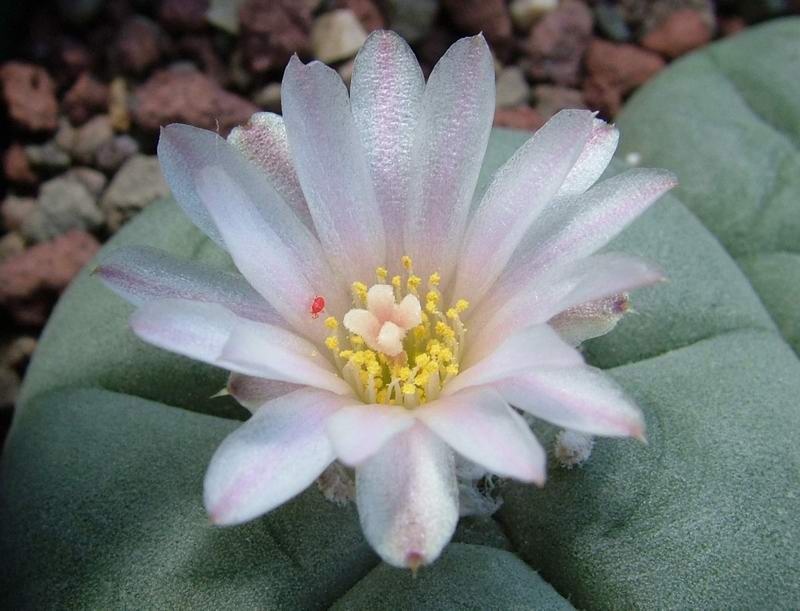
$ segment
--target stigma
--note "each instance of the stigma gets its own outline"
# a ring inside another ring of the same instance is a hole
[[[342,375],[363,401],[414,408],[438,397],[444,384],[458,373],[466,331],[460,315],[470,306],[466,300],[460,299],[449,307],[444,307],[439,289],[441,278],[437,272],[428,277],[426,290],[422,291],[422,279],[414,274],[412,258],[405,256],[400,260],[405,273],[390,278],[385,267],[376,268],[376,282],[371,286],[359,281],[352,283],[353,306],[342,319],[343,330],[333,316],[324,321],[330,332],[326,342]]]

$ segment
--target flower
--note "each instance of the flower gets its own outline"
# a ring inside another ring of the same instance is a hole
[[[377,30],[356,57],[350,96],[337,73],[319,62],[289,61],[282,84],[283,117],[261,112],[227,138],[182,124],[163,128],[158,150],[163,172],[179,204],[196,225],[230,254],[240,274],[215,270],[150,249],[129,247],[109,254],[96,272],[111,288],[138,306],[129,324],[146,342],[232,371],[228,390],[253,414],[215,453],[205,478],[204,501],[214,523],[226,525],[248,521],[280,505],[314,482],[332,463],[354,468],[357,506],[366,539],[387,563],[412,568],[434,561],[453,534],[459,515],[459,474],[471,481],[488,473],[541,485],[545,478],[545,453],[517,409],[569,429],[593,435],[644,437],[642,413],[610,378],[584,363],[576,344],[610,330],[627,309],[629,291],[663,279],[657,267],[637,258],[614,253],[594,254],[676,182],[670,172],[635,168],[592,186],[604,171],[616,147],[618,132],[586,110],[563,110],[531,137],[496,173],[482,197],[473,198],[495,111],[493,60],[482,35],[458,40],[438,63],[426,83],[410,48],[394,33]]]

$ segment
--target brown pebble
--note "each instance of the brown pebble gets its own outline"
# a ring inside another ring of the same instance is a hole
[[[701,13],[691,9],[683,9],[672,13],[668,18],[657,27],[648,33],[641,41],[643,47],[662,54],[670,58],[676,58],[690,51],[707,44],[711,40],[713,33],[710,25]]]
[[[55,84],[45,69],[36,65],[12,61],[5,64],[0,69],[0,81],[2,85],[2,95],[11,120],[22,128],[32,131],[53,131],[57,128],[58,112],[58,104],[55,94]]]
[[[530,131],[535,131],[545,123],[545,120],[532,108],[528,106],[519,106],[514,108],[504,108],[496,110],[494,120],[494,126]]]

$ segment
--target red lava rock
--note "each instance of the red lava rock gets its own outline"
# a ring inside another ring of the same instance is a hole
[[[200,66],[204,73],[221,85],[226,86],[231,80],[228,69],[217,54],[209,37],[202,35],[187,35],[179,40],[177,47],[179,53],[192,59]]]
[[[3,158],[3,170],[6,177],[9,182],[27,185],[35,185],[39,179],[31,167],[23,146],[18,143],[12,143],[5,152]]]
[[[543,119],[548,119],[561,110],[566,109],[582,109],[586,108],[582,93],[580,90],[544,84],[534,87],[533,91],[533,95],[536,101],[535,110],[541,115]]]
[[[659,72],[665,65],[665,61],[658,55],[634,45],[613,43],[594,38],[584,59],[588,77],[584,83],[584,97],[590,108],[601,110],[607,117],[613,117],[620,109],[624,96]]]
[[[692,9],[682,9],[673,13],[659,26],[647,34],[641,41],[642,46],[671,58],[675,58],[708,43],[713,35],[712,28],[702,14]]]
[[[114,54],[124,69],[136,74],[141,74],[158,62],[161,54],[163,41],[161,32],[157,25],[148,18],[140,16],[134,16],[124,22],[118,35],[114,49]]]
[[[312,22],[312,15],[307,3],[294,0],[246,0],[240,11],[240,21],[241,27],[240,42],[245,61],[254,72],[264,72],[284,67],[292,53],[307,55],[310,48],[310,34]]]
[[[52,131],[56,129],[58,116],[58,104],[55,94],[55,86],[47,71],[38,66],[19,62],[9,62],[0,67],[0,80],[2,84],[2,93],[10,118],[19,125],[31,131]]]
[[[532,108],[528,106],[520,106],[512,108],[496,109],[494,120],[494,126],[531,131],[535,131],[545,123],[545,120]]]
[[[99,251],[100,244],[94,237],[83,231],[73,230],[54,239],[34,246],[0,264],[0,306],[4,306],[19,324],[28,325],[40,325],[45,322],[53,302],[85,264]]]
[[[108,106],[109,98],[109,87],[98,81],[85,71],[63,97],[63,108],[73,124],[82,124],[98,112],[105,112]]]
[[[381,29],[386,27],[386,20],[376,3],[371,0],[337,0],[336,4],[336,8],[341,9],[350,9],[368,32],[377,29]]]
[[[444,0],[444,5],[450,18],[459,29],[469,34],[476,34],[482,31],[487,39],[495,48],[506,49],[511,41],[512,33],[512,25],[508,8],[503,0]]]
[[[592,14],[585,4],[576,0],[564,0],[557,9],[550,12],[540,19],[532,28],[523,46],[523,50],[529,58],[531,63],[528,70],[531,77],[536,80],[550,80],[560,85],[578,85],[581,59],[591,39],[593,24]]]
[[[164,26],[172,30],[181,31],[199,31],[205,29],[207,24],[206,17],[206,13],[209,7],[209,0],[163,0],[159,12],[159,19]]]
[[[174,122],[188,123],[196,126],[214,130],[218,127],[221,135],[225,136],[234,127],[247,121],[258,109],[254,104],[234,94],[227,92],[205,75],[193,68],[181,67],[174,67],[156,73],[135,92],[136,101],[133,111],[134,121],[144,130],[155,131],[161,126]]]

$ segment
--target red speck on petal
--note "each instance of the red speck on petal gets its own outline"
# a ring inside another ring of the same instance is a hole
[[[313,300],[310,307],[310,311],[312,318],[316,319],[323,310],[324,312],[325,304],[325,299],[321,296],[316,296]]]

